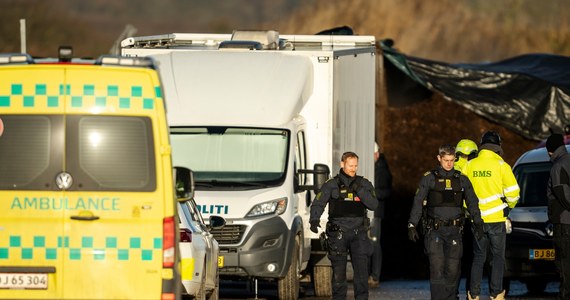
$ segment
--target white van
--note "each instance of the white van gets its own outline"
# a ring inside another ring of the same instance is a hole
[[[373,181],[374,120],[376,56],[375,37],[369,36],[280,35],[277,31],[235,31],[231,34],[180,33],[128,38],[122,42],[122,54],[128,56],[151,56],[158,62],[165,93],[174,165],[193,169],[196,182],[196,202],[203,216],[220,215],[228,221],[221,230],[212,231],[220,246],[220,278],[225,279],[260,279],[276,281],[279,300],[298,299],[301,276],[312,279],[316,297],[329,297],[332,293],[330,264],[316,234],[310,231],[308,224],[310,208],[315,192],[328,177],[329,171],[338,172],[338,160],[344,151],[355,151],[360,157],[359,173]],[[322,216],[321,228],[325,227],[326,217]]]

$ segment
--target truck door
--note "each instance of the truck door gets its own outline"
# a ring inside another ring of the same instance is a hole
[[[303,253],[309,255],[310,251],[311,241],[310,237],[306,234],[309,229],[310,205],[312,200],[310,191],[297,190],[295,195],[296,197],[296,203],[299,213],[303,220],[305,235],[304,233]],[[306,173],[299,173],[298,169],[307,169],[307,157],[304,131],[298,131],[295,148],[295,172],[298,183],[297,185],[304,185],[308,184],[308,177]]]

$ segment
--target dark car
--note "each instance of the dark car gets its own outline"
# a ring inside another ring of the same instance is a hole
[[[534,293],[543,292],[548,282],[560,280],[554,262],[555,253],[552,238],[552,225],[548,222],[546,188],[552,164],[545,148],[539,148],[524,153],[515,163],[513,170],[521,190],[520,198],[515,208],[511,211],[509,216],[512,226],[512,232],[507,235],[506,247],[505,287],[508,291],[510,280],[515,279],[525,283],[529,292]]]

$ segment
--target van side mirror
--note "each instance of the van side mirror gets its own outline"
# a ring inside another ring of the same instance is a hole
[[[313,170],[307,169],[299,169],[298,172],[300,173],[313,174],[313,185],[300,185],[299,188],[301,190],[313,190],[318,193],[323,184],[330,178],[330,168],[325,164],[316,163],[314,166]]]
[[[174,175],[175,189],[177,200],[181,202],[186,201],[194,197],[194,182],[193,173],[190,169],[183,167],[174,167]]]
[[[316,193],[318,193],[323,184],[330,178],[330,170],[328,166],[324,164],[320,164],[318,163],[314,165],[314,189]]]
[[[226,223],[226,222],[224,218],[220,216],[219,216],[214,215],[209,217],[209,228],[212,229],[220,229],[224,227]]]

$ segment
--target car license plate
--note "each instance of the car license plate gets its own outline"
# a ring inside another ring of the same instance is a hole
[[[553,260],[555,257],[555,253],[554,249],[530,249],[529,252],[529,259],[534,260],[544,259],[545,260]]]
[[[47,289],[48,285],[48,274],[42,273],[0,273],[0,289]]]
[[[224,256],[218,256],[218,267],[224,267]]]

